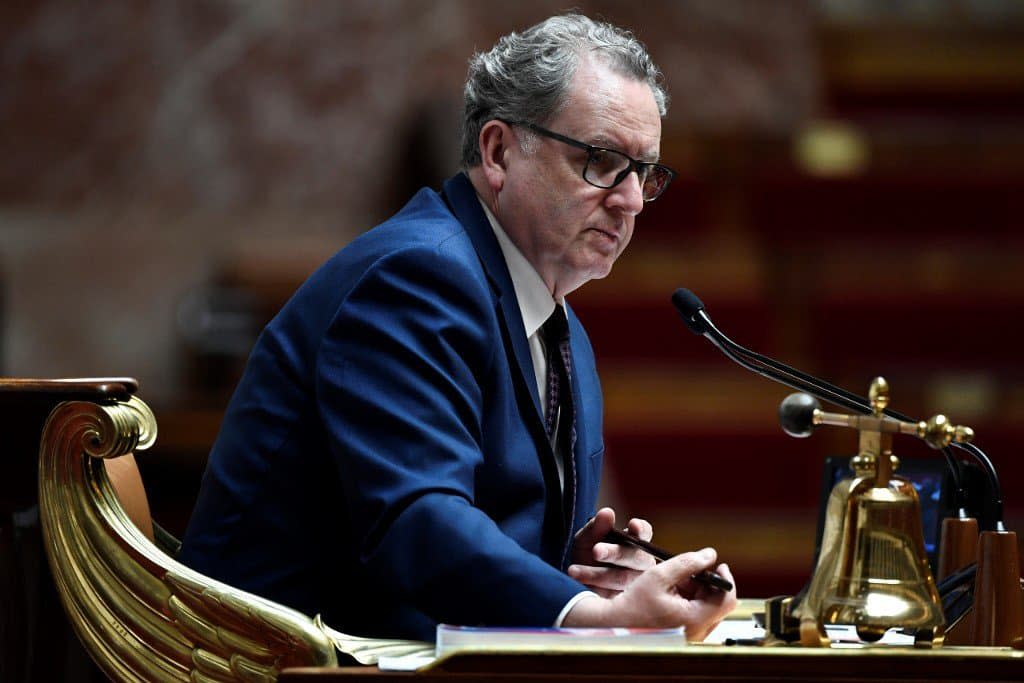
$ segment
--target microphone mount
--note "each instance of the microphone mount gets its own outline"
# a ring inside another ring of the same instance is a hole
[[[970,442],[975,434],[970,427],[952,425],[946,416],[938,414],[926,421],[913,422],[900,420],[880,414],[872,415],[853,415],[824,412],[815,398],[805,393],[795,393],[785,398],[779,406],[779,420],[784,431],[791,436],[802,438],[810,435],[818,426],[825,425],[836,426],[882,433],[911,435],[920,438],[933,448],[940,449],[954,443],[962,444]],[[887,384],[883,378],[876,378],[873,389],[878,386],[887,391]]]

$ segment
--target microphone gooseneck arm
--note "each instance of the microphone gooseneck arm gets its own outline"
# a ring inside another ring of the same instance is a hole
[[[680,288],[673,294],[672,301],[684,322],[691,331],[706,338],[728,357],[743,367],[767,378],[798,390],[807,392],[836,405],[865,414],[871,414],[871,407],[863,398],[744,347],[734,342],[717,328],[707,315],[702,302],[690,290]]]
[[[819,398],[853,411],[870,414],[870,406],[865,411],[863,399],[840,388],[812,377],[802,372],[754,352],[734,342],[714,326],[704,312],[698,314],[706,320],[707,328],[703,335],[730,358],[744,367],[773,380],[795,389],[815,395]]]
[[[672,302],[684,322],[691,331],[706,338],[728,357],[741,366],[764,377],[815,396],[820,399],[863,414],[872,414],[871,404],[867,399],[748,349],[732,341],[714,325],[705,311],[701,300],[689,290],[680,288],[672,296]],[[980,463],[990,484],[995,502],[995,518],[996,530],[1003,530],[1003,505],[998,477],[990,460],[981,449],[970,443],[964,444],[955,443],[951,445],[966,451]],[[961,475],[960,464],[949,446],[941,449],[950,471],[957,500],[957,506],[962,512],[966,496]],[[884,414],[895,419],[906,422],[919,422],[892,409],[885,409]]]

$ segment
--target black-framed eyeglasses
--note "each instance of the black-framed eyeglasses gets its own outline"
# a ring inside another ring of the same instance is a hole
[[[639,179],[644,202],[652,202],[661,195],[676,175],[675,171],[666,166],[656,163],[639,161],[617,150],[594,146],[557,133],[530,122],[514,121],[505,121],[510,125],[517,125],[525,127],[541,135],[583,150],[587,152],[587,159],[582,172],[582,177],[587,183],[600,188],[607,189],[615,187],[628,177],[631,172],[635,171]]]

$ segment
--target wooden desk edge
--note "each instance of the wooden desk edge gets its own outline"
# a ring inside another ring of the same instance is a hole
[[[458,679],[591,681],[595,680],[626,681],[637,679],[703,681],[733,681],[824,680],[879,683],[885,681],[927,680],[931,683],[959,681],[1018,681],[1024,673],[1024,653],[1007,648],[942,648],[934,650],[916,650],[912,648],[876,647],[857,650],[784,647],[775,648],[708,645],[689,645],[676,652],[649,653],[639,652],[592,653],[584,652],[455,652],[416,672],[390,672],[371,667],[343,667],[328,669],[300,668],[283,670],[279,679],[282,683],[371,680],[375,681],[416,679],[425,682]]]

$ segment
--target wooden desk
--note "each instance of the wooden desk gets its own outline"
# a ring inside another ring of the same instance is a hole
[[[670,654],[583,654],[579,653],[501,654],[456,654],[436,662],[431,668],[415,673],[378,671],[375,667],[343,667],[332,669],[289,669],[281,672],[280,683],[373,682],[438,683],[475,680],[498,681],[558,681],[562,683],[605,681],[684,681],[688,683],[733,681],[762,683],[784,681],[840,681],[846,683],[881,683],[885,681],[926,681],[933,683],[960,681],[1024,681],[1024,652],[1001,648],[942,648],[930,651],[905,648],[825,649],[742,647],[692,645]]]

